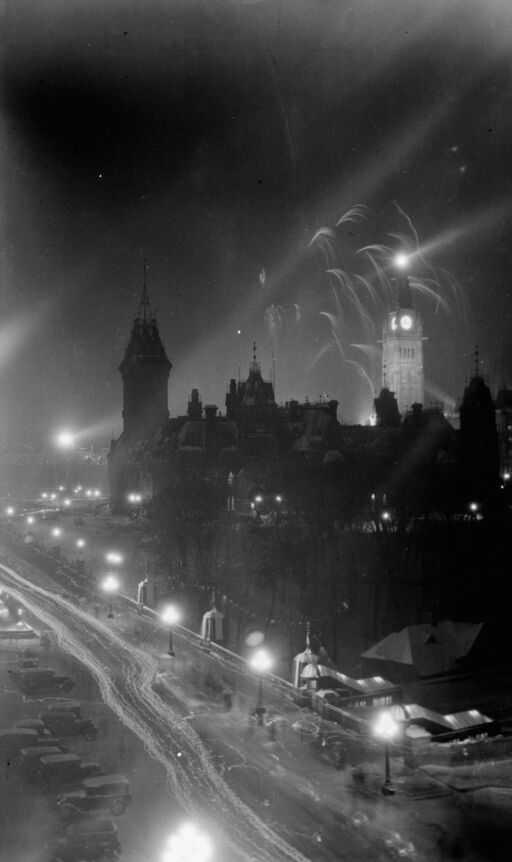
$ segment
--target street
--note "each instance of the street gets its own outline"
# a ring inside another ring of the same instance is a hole
[[[217,698],[197,686],[201,656],[193,657],[191,645],[178,635],[175,660],[166,656],[166,634],[152,619],[118,604],[112,621],[95,618],[93,601],[79,608],[53,591],[51,580],[25,563],[17,567],[2,565],[1,582],[42,627],[56,632],[63,658],[72,663],[72,676],[78,678],[87,698],[91,700],[91,684],[97,691],[94,708],[105,713],[103,725],[113,724],[109,744],[117,759],[109,768],[127,775],[133,786],[134,805],[119,823],[124,862],[139,862],[141,857],[158,860],[167,833],[186,816],[195,818],[212,837],[220,858],[231,860],[330,860],[443,859],[446,843],[443,834],[463,835],[465,811],[452,805],[451,794],[441,783],[417,780],[418,788],[414,793],[397,774],[398,796],[390,800],[380,796],[381,764],[369,774],[369,793],[357,792],[348,769],[339,772],[321,761],[293,728],[294,710],[273,692],[268,694],[271,713],[276,717],[277,737],[272,740],[267,731],[247,722],[253,695],[235,704],[232,710],[221,709]],[[464,860],[486,859],[464,847]],[[41,704],[36,701],[32,713],[36,716]]]

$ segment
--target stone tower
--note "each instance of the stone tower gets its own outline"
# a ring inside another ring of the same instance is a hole
[[[169,416],[167,390],[169,373],[172,366],[167,356],[158,331],[157,321],[151,310],[145,280],[138,314],[134,320],[130,340],[119,368],[123,382],[123,437],[128,440],[142,440],[151,438]]]
[[[402,417],[410,410],[415,403],[424,404],[423,341],[421,317],[413,305],[411,291],[407,275],[402,272],[397,279],[398,285],[397,307],[389,313],[383,327],[383,374],[382,385],[395,394],[399,411]]]

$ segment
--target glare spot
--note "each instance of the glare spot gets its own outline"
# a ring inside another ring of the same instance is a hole
[[[259,646],[264,640],[264,634],[259,631],[255,631],[249,634],[248,634],[245,640],[247,646],[254,647]]]

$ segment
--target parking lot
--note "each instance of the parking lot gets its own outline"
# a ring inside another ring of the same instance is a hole
[[[95,682],[80,663],[60,651],[54,639],[44,648],[38,640],[22,641],[0,640],[0,731],[21,720],[38,718],[55,700],[80,700],[82,717],[91,719],[98,730],[96,738],[89,742],[81,735],[65,737],[62,741],[85,762],[97,762],[104,773],[124,774],[130,780],[132,801],[125,814],[116,818],[122,850],[121,859],[125,862],[138,862],[142,858],[152,859],[167,831],[170,815],[164,770],[147,756],[141,743],[102,702]],[[56,807],[56,793],[43,790],[24,778],[16,758],[2,757],[0,776],[0,858],[12,862],[38,862],[45,858],[43,848],[45,842],[65,835],[67,824],[59,818]],[[40,664],[72,678],[76,684],[72,692],[54,696],[48,694],[24,695],[11,674],[18,661],[28,651],[39,660]]]

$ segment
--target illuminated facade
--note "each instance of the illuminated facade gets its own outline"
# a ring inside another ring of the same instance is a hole
[[[413,306],[410,287],[406,274],[400,276],[398,287],[398,301],[397,308],[389,313],[383,327],[383,350],[382,385],[396,395],[399,412],[403,416],[412,409],[412,404],[424,404],[423,341],[421,317]]]

